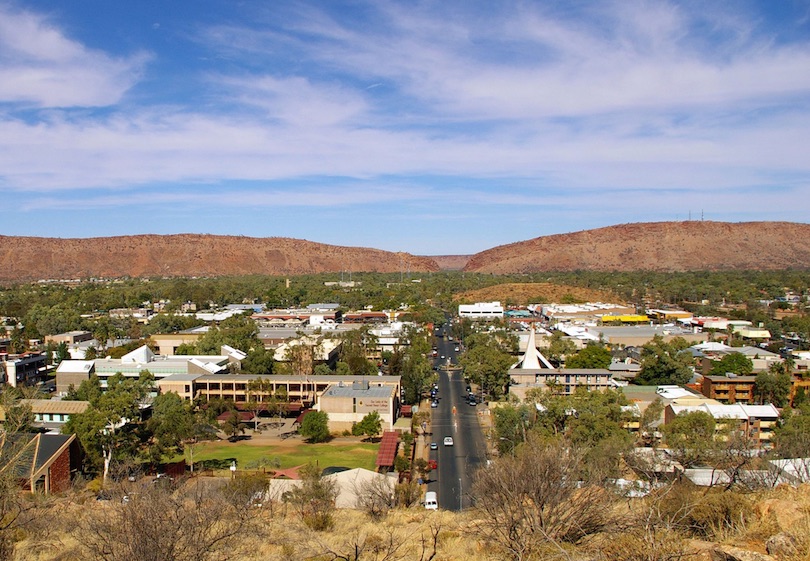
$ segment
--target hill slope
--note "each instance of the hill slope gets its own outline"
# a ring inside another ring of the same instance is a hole
[[[437,271],[439,266],[431,259],[403,253],[396,253],[367,248],[335,246],[288,238],[259,238],[186,234],[174,235],[148,235],[79,239],[72,239],[0,236],[0,282],[99,277],[208,276],[259,274],[284,275],[347,271],[364,272],[399,272],[406,266],[412,271]]]
[[[689,221],[627,224],[566,234],[546,236],[493,248],[472,256],[463,270],[471,272],[496,273],[525,273],[547,271],[586,270],[615,271],[645,270],[664,271],[709,270],[775,270],[793,268],[810,268],[810,224],[775,222],[726,223],[720,222]]]

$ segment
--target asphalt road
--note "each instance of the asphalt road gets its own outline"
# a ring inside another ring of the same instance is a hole
[[[486,463],[486,448],[484,438],[477,417],[477,406],[470,406],[466,399],[466,387],[460,369],[451,369],[441,368],[439,372],[439,404],[437,408],[432,408],[432,441],[438,443],[438,450],[430,450],[430,458],[437,460],[438,468],[431,473],[431,480],[428,485],[428,490],[436,491],[440,508],[457,511],[469,507],[472,503],[471,493],[474,471]],[[443,366],[455,364],[457,354],[454,350],[456,343],[444,340],[438,340],[439,355],[445,355],[445,359],[438,358],[436,363]],[[454,446],[444,446],[443,441],[448,435],[454,439]]]

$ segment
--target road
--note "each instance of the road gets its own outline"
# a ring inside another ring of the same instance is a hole
[[[467,392],[460,369],[451,369],[441,368],[439,372],[439,404],[437,408],[432,408],[432,441],[438,443],[438,450],[430,450],[430,459],[437,459],[438,469],[431,472],[431,480],[428,485],[428,490],[437,492],[440,508],[457,511],[471,506],[471,493],[474,471],[486,463],[486,449],[484,437],[477,418],[477,408],[482,406],[470,406],[466,399]],[[443,366],[456,364],[455,342],[439,340],[437,344],[439,355],[445,355],[445,359],[438,358],[437,363]],[[444,446],[443,441],[446,436],[453,437],[454,446]]]

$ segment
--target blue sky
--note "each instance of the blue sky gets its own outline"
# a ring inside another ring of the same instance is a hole
[[[221,0],[112,2],[105,0],[0,2],[0,235],[87,237],[148,233],[200,233],[287,237],[429,255],[470,253],[534,237],[630,222],[699,219],[730,221],[775,220],[807,222],[810,199],[810,0],[708,2],[590,1],[273,2]]]

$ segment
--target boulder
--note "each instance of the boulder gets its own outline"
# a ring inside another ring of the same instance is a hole
[[[786,531],[792,529],[805,515],[797,502],[787,500],[774,498],[761,501],[755,504],[753,509],[757,517],[763,521],[770,521],[775,522],[780,531]]]
[[[786,533],[780,533],[770,537],[766,542],[766,549],[768,554],[782,558],[796,555],[798,552],[798,544],[795,537]]]

